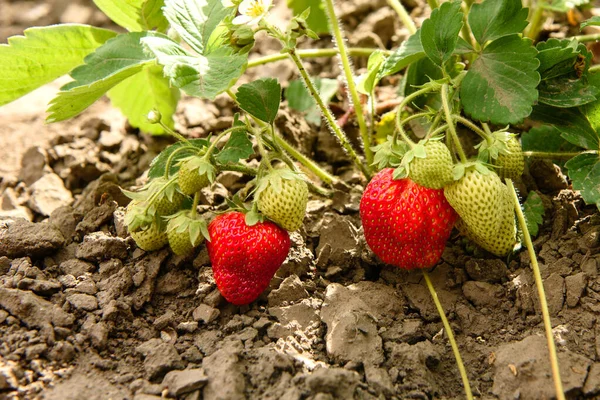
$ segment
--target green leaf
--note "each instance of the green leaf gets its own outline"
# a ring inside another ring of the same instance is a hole
[[[600,99],[598,100],[580,107],[581,111],[585,114],[591,126],[596,132],[600,132]],[[593,87],[597,90],[600,90],[600,73],[588,74],[588,79],[589,87]]]
[[[539,231],[539,227],[543,222],[543,216],[545,211],[541,197],[534,191],[530,191],[526,200],[523,204],[523,212],[525,217],[528,230],[531,236],[534,237],[538,235]]]
[[[241,159],[245,159],[254,153],[252,144],[246,132],[242,130],[237,130],[231,133],[230,138],[221,151],[215,157],[218,162],[222,164],[235,163]]]
[[[547,0],[539,5],[548,10],[560,12],[566,12],[574,8],[579,6],[588,4],[590,0]]]
[[[159,155],[152,160],[148,173],[148,177],[151,179],[158,178],[164,175],[167,162],[170,156],[177,150],[184,147],[191,146],[189,149],[178,151],[173,157],[170,168],[169,175],[175,174],[179,169],[178,161],[193,154],[197,154],[200,149],[208,147],[209,144],[207,139],[192,139],[187,142],[178,142],[165,148]]]
[[[463,24],[463,15],[460,1],[452,1],[444,3],[432,12],[430,18],[424,21],[421,28],[421,33],[420,37],[423,48],[428,57],[436,64],[442,66],[452,55],[457,43],[459,34]]]
[[[116,32],[85,25],[66,24],[46,27],[37,27],[26,29],[23,36],[13,36],[8,39],[8,44],[0,44],[0,106],[6,104],[59,77],[66,74],[75,67],[83,62],[84,58],[108,40],[116,36]]]
[[[164,67],[164,74],[169,78],[172,85],[181,89],[189,95],[202,98],[214,99],[219,94],[228,89],[243,73],[247,62],[247,54],[236,54],[228,47],[223,47],[206,55],[192,55],[177,43],[164,36],[142,38],[143,45],[158,58],[158,62]]]
[[[228,8],[224,7],[221,0],[165,0],[164,14],[171,25],[191,48],[200,54],[207,55],[206,47],[212,32],[225,18],[235,12],[235,8]]]
[[[539,92],[539,102],[545,104],[556,107],[565,108],[575,107],[589,103],[594,102],[599,94],[599,90],[595,87],[588,84],[587,79],[573,79],[565,77],[566,78],[557,79],[549,81],[543,81],[538,88]]]
[[[114,106],[120,109],[128,119],[130,124],[144,132],[154,134],[163,134],[164,130],[161,125],[149,123],[147,119],[148,112],[155,109],[160,112],[163,124],[174,130],[174,122],[173,118],[180,95],[179,89],[171,87],[168,79],[164,77],[160,66],[152,65],[146,67],[140,72],[135,75],[124,80],[108,92],[108,96]]]
[[[600,16],[594,16],[583,22],[580,25],[580,29],[582,29],[586,27],[587,26],[600,26]]]
[[[93,0],[97,7],[101,10],[113,21],[129,31],[142,31],[155,29],[159,31],[165,31],[168,26],[168,22],[163,15],[161,10],[164,4],[164,0]]]
[[[268,123],[273,123],[278,112],[281,99],[281,87],[277,79],[271,78],[263,78],[243,85],[238,88],[237,98],[240,108],[257,118]]]
[[[521,39],[517,34],[500,38],[489,44],[475,61],[462,82],[460,96],[466,113],[475,119],[482,121],[489,121],[495,124],[504,125],[518,123],[530,114],[538,96],[536,88],[540,81],[540,76],[537,70],[539,63],[536,57],[537,52],[529,39]]]
[[[523,151],[554,152],[561,152],[576,151],[580,149],[580,147],[574,145],[563,138],[559,129],[551,125],[543,125],[541,126],[532,128],[528,132],[521,134],[521,143]]]
[[[537,71],[540,73],[542,80],[552,79],[560,76],[572,74],[576,72],[575,65],[583,63],[586,70],[591,59],[591,53],[588,52],[585,46],[574,39],[550,39],[544,42],[539,42],[536,46],[538,53],[537,57],[540,61],[540,65]]]
[[[478,4],[473,4],[468,18],[469,24],[478,43],[482,45],[490,41],[513,34],[521,33],[527,24],[528,9],[522,7],[522,0],[486,0]]]
[[[302,81],[299,80],[289,81],[288,87],[285,92],[285,96],[288,102],[289,107],[297,111],[306,113],[306,120],[318,126],[321,121],[321,113],[315,102]],[[320,78],[316,78],[313,82],[324,104],[328,104],[339,89],[339,84],[336,79]]]
[[[442,70],[428,58],[422,58],[409,66],[405,74],[405,86],[402,95],[407,96],[419,89],[419,87],[433,80],[441,79],[443,76]],[[435,92],[416,98],[412,103],[415,107],[422,108],[428,106],[434,109],[441,109],[441,98],[439,92]]]
[[[109,40],[94,52],[85,58],[85,63],[71,71],[71,75],[74,80],[61,88],[60,92],[49,104],[47,122],[55,122],[65,120],[77,115],[97,100],[110,89],[127,78],[139,72],[147,65],[154,63],[154,58],[144,52],[140,43],[140,38],[154,34],[151,32],[136,32],[123,34]]]
[[[561,132],[561,136],[571,143],[584,148],[596,151],[599,147],[599,140],[598,135],[591,125],[589,121],[579,108],[557,108],[543,105],[539,105],[534,108],[531,118],[554,126]]]
[[[587,204],[594,204],[600,209],[600,160],[597,154],[585,153],[577,156],[568,161],[565,165],[568,170],[568,174],[572,182],[573,189],[580,191],[582,197]]]
[[[329,28],[327,15],[325,13],[322,0],[287,0],[288,8],[292,9],[294,16],[297,16],[301,14],[308,8],[310,8],[310,13],[306,21],[308,25],[308,28],[319,34],[325,33],[329,32]]]
[[[357,86],[357,90],[361,93],[368,95],[370,95],[376,85],[379,81],[378,77],[378,73],[381,66],[384,61],[385,57],[382,51],[377,50],[369,56],[367,67],[367,72],[359,77],[360,80]]]
[[[379,70],[378,79],[395,74],[412,63],[422,59],[425,55],[421,41],[421,34],[419,29],[415,34],[412,35],[399,46],[384,62]]]

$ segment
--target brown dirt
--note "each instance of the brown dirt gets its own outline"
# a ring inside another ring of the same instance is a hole
[[[292,236],[292,251],[265,293],[250,306],[237,307],[227,303],[216,289],[204,245],[191,257],[175,257],[167,249],[149,254],[139,250],[123,228],[123,207],[127,202],[117,187],[132,185],[167,141],[146,137],[127,127],[122,117],[103,100],[72,122],[48,126],[43,123],[44,104],[60,84],[52,84],[1,110],[0,145],[4,149],[0,164],[0,398],[13,399],[187,399],[440,399],[463,398],[462,386],[449,343],[419,271],[408,272],[381,264],[367,247],[361,233],[358,204],[364,182],[350,169],[328,133],[298,122],[293,112],[277,123],[287,137],[318,159],[336,159],[335,171],[354,188],[327,200],[312,197],[304,227]],[[453,236],[439,265],[430,274],[454,330],[475,394],[481,398],[520,399],[553,398],[553,390],[541,316],[527,254],[522,250],[506,261],[482,252],[458,236]],[[597,398],[600,394],[600,279],[597,272],[600,255],[600,219],[595,208],[585,206],[557,168],[545,163],[535,163],[525,175],[520,191],[539,190],[546,207],[545,222],[535,243],[545,282],[564,384],[569,398]],[[214,106],[201,100],[184,99],[177,116],[181,132],[200,137],[231,122],[232,104],[223,98]],[[227,173],[206,194],[204,210],[212,211],[245,182],[237,174]],[[1,2],[0,37],[15,33],[31,22],[19,23],[16,11],[35,8],[36,2]],[[344,19],[350,24],[363,14],[373,15],[371,2],[357,2]],[[290,79],[291,69],[283,64],[263,68],[259,74],[279,73],[282,79]],[[49,14],[41,21],[58,22],[63,14]],[[328,69],[321,63],[311,63],[313,70]]]

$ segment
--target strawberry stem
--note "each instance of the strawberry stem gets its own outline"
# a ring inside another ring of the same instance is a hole
[[[445,114],[445,118],[448,124],[448,131],[450,134],[451,139],[458,154],[460,159],[463,163],[467,162],[467,158],[465,154],[457,134],[455,127],[454,122],[451,111],[448,96],[448,89],[449,85],[445,83],[442,85],[441,92],[441,97],[443,108]]]
[[[399,132],[402,137],[408,144],[412,148],[415,144],[408,136],[404,130],[403,125],[406,121],[402,121],[401,116],[402,111],[404,107],[405,107],[416,98],[420,96],[428,93],[436,89],[432,86],[428,85],[410,94],[403,99],[401,103],[397,106],[396,111],[396,129],[393,135],[393,144],[397,144],[397,135]]]
[[[196,217],[197,213],[197,208],[199,203],[200,197],[200,192],[196,192],[194,196],[193,201],[192,207],[190,211],[190,216],[193,220]]]
[[[169,179],[170,173],[171,166],[176,155],[179,153],[187,150],[196,152],[200,149],[194,146],[183,146],[173,151],[169,156],[165,165],[165,170],[164,175],[163,175],[165,179]]]
[[[146,213],[152,204],[155,202],[159,195],[160,195],[165,191],[167,187],[173,183],[179,178],[176,174],[175,176],[171,178],[155,193],[148,199],[146,203],[147,203],[145,208],[144,209],[144,213]]]
[[[440,6],[437,0],[427,0],[427,2],[432,10]]]
[[[247,128],[244,126],[235,126],[233,127],[228,129],[220,133],[210,145],[207,149],[205,156],[204,154],[204,159],[208,161],[216,147],[217,143],[225,136],[228,134],[238,130],[244,130]]]
[[[449,341],[451,345],[456,361],[463,384],[467,400],[472,400],[473,396],[467,374],[456,342],[454,336],[453,331],[447,319],[446,315],[440,302],[436,291],[431,281],[428,273],[424,270],[422,270],[425,281],[441,319]]]
[[[358,92],[352,67],[349,57],[345,39],[341,30],[339,21],[335,13],[334,0],[324,0],[325,8],[336,45],[339,51],[339,56],[344,74],[351,101],[354,106],[356,116],[362,140],[365,157],[368,165],[373,164],[373,153],[371,149],[371,138],[368,131],[363,110],[359,92]],[[367,174],[368,179],[371,174]]]
[[[556,160],[565,159],[569,159],[578,155],[586,153],[593,154],[597,154],[600,152],[593,150],[578,152],[551,152],[529,151],[524,151],[523,154],[526,157],[551,159]]]
[[[289,57],[294,63],[299,71],[300,75],[310,94],[319,108],[329,127],[333,132],[344,149],[352,159],[355,164],[359,167],[367,179],[370,179],[371,173],[370,168],[362,162],[351,145],[346,135],[338,125],[330,109],[326,106],[313,83],[304,66],[301,60],[297,55],[295,49],[289,49],[288,52]],[[365,149],[369,146],[365,145]]]
[[[262,159],[262,163],[264,163],[270,171],[273,171],[273,167],[270,161],[269,155],[268,154],[264,146],[262,135],[262,129],[257,129],[259,130],[253,130],[253,134],[254,134],[257,140],[258,149]]]
[[[524,239],[530,258],[541,308],[543,319],[553,378],[556,394],[558,400],[564,400],[565,398],[561,380],[557,354],[553,336],[552,328],[545,292],[541,275],[535,252],[526,222],[521,207],[518,196],[515,190],[512,180],[507,178],[505,181],[510,191],[512,196],[517,217],[522,230]]]
[[[479,135],[481,137],[489,144],[491,144],[493,140],[492,140],[491,136],[487,132],[480,128],[478,126],[468,119],[456,114],[452,116],[455,121],[460,123]]]
[[[329,48],[325,49],[303,49],[295,51],[300,58],[307,58],[330,57],[337,55],[339,52],[337,48]],[[277,53],[255,59],[248,62],[247,68],[250,68],[263,65],[274,62],[282,61],[288,59],[287,54]],[[374,48],[348,48],[348,55],[356,57],[367,57],[378,49]],[[387,56],[391,55],[391,51],[381,50]]]

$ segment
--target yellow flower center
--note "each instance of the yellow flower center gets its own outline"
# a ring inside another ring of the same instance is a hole
[[[253,3],[250,7],[247,13],[247,15],[253,18],[259,17],[265,13],[265,8],[262,0],[257,0],[253,2]]]

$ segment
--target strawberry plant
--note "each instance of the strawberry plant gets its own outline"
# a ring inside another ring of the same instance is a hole
[[[591,37],[537,40],[545,11],[567,11],[562,2],[537,1],[529,11],[520,0],[446,1],[428,0],[432,12],[418,29],[398,0],[388,0],[411,35],[394,50],[349,49],[332,1],[287,0],[295,15],[284,29],[270,19],[271,0],[149,0],[125,3],[111,0],[95,0],[98,7],[129,32],[121,33],[76,24],[30,29],[0,48],[0,66],[5,84],[0,93],[0,106],[67,72],[72,79],[49,105],[48,122],[73,118],[105,94],[142,132],[171,134],[177,140],[152,162],[144,188],[128,194],[132,199],[125,221],[138,247],[152,252],[168,243],[176,254],[188,254],[206,239],[216,282],[225,298],[235,304],[249,304],[260,295],[286,257],[290,244],[288,231],[301,229],[309,195],[330,196],[345,184],[282,138],[274,123],[281,105],[282,87],[276,79],[262,78],[239,86],[237,82],[247,69],[287,58],[296,68],[300,79],[286,87],[288,106],[305,114],[308,121],[325,123],[367,184],[359,209],[367,244],[383,262],[405,269],[422,269],[456,356],[467,397],[472,398],[468,380],[448,323],[425,269],[437,265],[453,227],[481,248],[498,257],[506,257],[520,247],[517,222],[532,261],[541,302],[558,398],[564,398],[541,280],[529,234],[541,221],[540,200],[530,193],[525,209],[531,220],[525,221],[512,181],[522,178],[529,157],[568,161],[564,165],[573,186],[587,203],[600,207],[600,76],[583,41]],[[180,93],[211,100],[225,92],[240,108],[231,127],[212,137],[191,140],[174,131],[173,116]],[[202,191],[208,189],[222,171],[237,171],[254,177],[247,187],[228,201],[229,208],[210,223],[197,213]],[[304,59],[319,56],[338,57],[348,99],[345,121],[356,121],[358,138],[354,143],[329,106],[337,91],[337,81],[310,77]],[[379,114],[377,88],[402,73],[397,105],[387,114]],[[281,52],[251,61],[247,58],[261,32],[279,42]],[[329,32],[334,40],[335,49],[299,50],[298,42],[314,40]],[[369,56],[365,72],[357,77],[349,56]],[[250,157],[259,157],[258,168],[247,162]],[[597,17],[581,25],[600,25]]]

